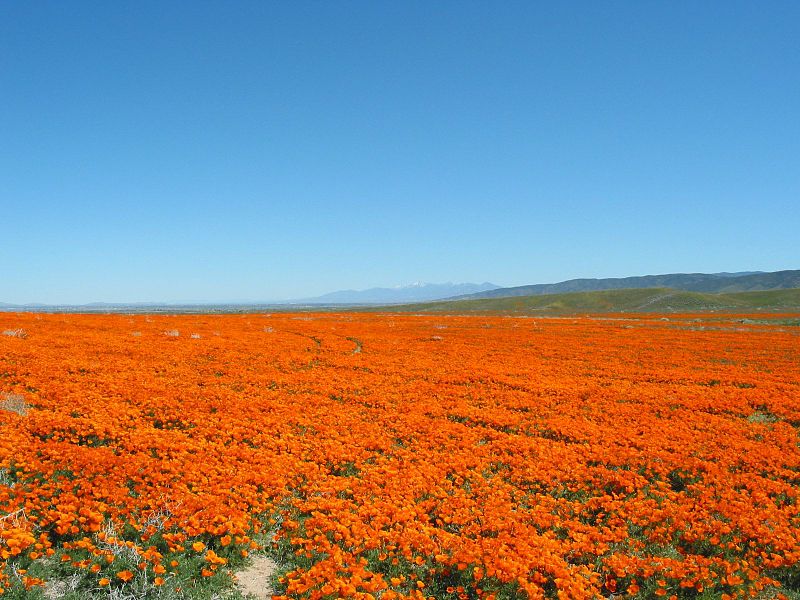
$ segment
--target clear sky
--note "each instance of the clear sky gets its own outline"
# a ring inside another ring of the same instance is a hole
[[[1,2],[0,8],[0,302],[183,301],[267,300],[422,281],[489,281],[502,285],[554,282],[570,278],[800,268],[800,2],[430,2],[59,2]]]

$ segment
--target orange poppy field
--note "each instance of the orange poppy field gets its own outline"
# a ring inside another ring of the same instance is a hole
[[[72,582],[87,595],[150,589],[154,598],[164,590],[190,592],[210,580],[233,589],[236,569],[261,552],[271,555],[281,567],[275,593],[285,598],[463,599],[659,597],[672,598],[795,597],[800,589],[800,329],[791,315],[616,315],[552,318],[378,314],[102,315],[0,313],[0,450],[0,590],[15,598],[45,590],[50,577]]]

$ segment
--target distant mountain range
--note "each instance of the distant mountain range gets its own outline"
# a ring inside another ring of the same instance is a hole
[[[78,305],[52,305],[33,303],[24,305],[0,303],[0,311],[45,311],[66,312],[70,310],[85,312],[234,312],[246,311],[250,312],[257,309],[267,310],[284,308],[311,306],[361,305],[380,304],[384,305],[434,301],[455,296],[467,295],[497,289],[497,285],[486,282],[481,284],[448,282],[439,284],[425,283],[418,283],[390,288],[372,288],[364,290],[345,290],[328,293],[317,297],[280,301],[253,302],[249,301],[234,301],[219,303],[207,303],[199,302],[177,303],[144,302],[134,303],[111,303],[97,302]]]
[[[550,284],[538,284],[504,288],[490,283],[445,283],[441,284],[421,283],[391,288],[374,288],[363,290],[342,290],[311,298],[275,302],[179,303],[96,303],[80,305],[10,304],[0,303],[0,311],[91,312],[247,312],[313,307],[392,305],[458,300],[474,300],[631,289],[651,289],[660,288],[709,294],[780,290],[800,287],[800,269],[772,272],[759,272],[670,274],[598,279],[576,279]]]
[[[800,270],[787,270],[774,272],[754,272],[705,274],[699,273],[654,275],[619,278],[591,279],[574,279],[552,284],[539,284],[502,288],[463,295],[447,299],[478,299],[544,295],[579,292],[631,289],[662,288],[707,293],[726,293],[800,288]]]
[[[372,288],[364,290],[345,290],[328,293],[317,297],[286,302],[290,304],[318,304],[322,305],[343,304],[394,304],[420,302],[439,300],[456,296],[461,296],[487,292],[500,287],[486,281],[480,284],[468,283],[453,283],[449,282],[440,284],[426,283],[417,283],[409,285],[390,288]]]

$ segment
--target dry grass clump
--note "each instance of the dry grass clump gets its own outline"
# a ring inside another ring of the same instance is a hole
[[[0,393],[0,409],[9,412],[13,412],[21,416],[26,416],[28,413],[29,407],[26,403],[22,395],[18,394],[4,393]]]
[[[15,337],[23,339],[27,338],[28,336],[27,332],[21,328],[15,329],[10,329],[2,331],[3,335],[11,337]]]
[[[168,330],[164,331],[164,335],[168,336],[169,337],[179,337],[181,333],[177,330],[173,329],[174,330]]]

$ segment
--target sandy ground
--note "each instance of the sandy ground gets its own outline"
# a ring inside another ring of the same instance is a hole
[[[273,592],[270,582],[270,579],[277,566],[273,560],[266,556],[253,556],[252,564],[244,570],[236,573],[238,581],[238,586],[243,594],[249,594],[260,600],[271,599]]]

